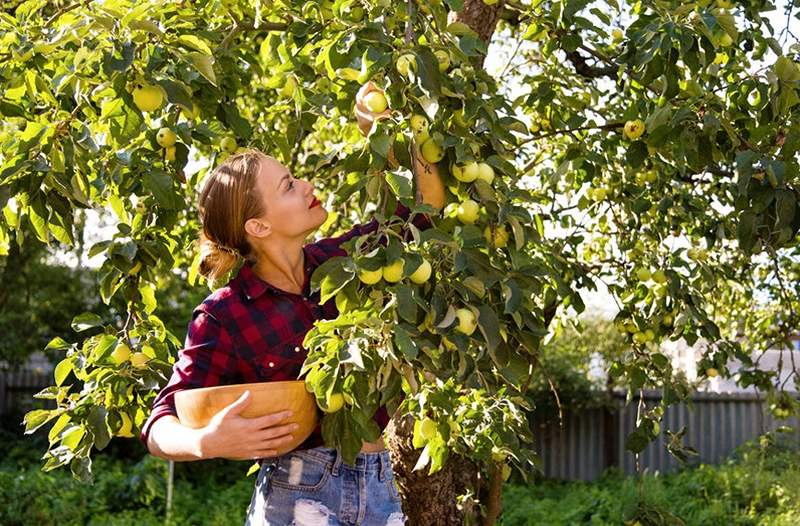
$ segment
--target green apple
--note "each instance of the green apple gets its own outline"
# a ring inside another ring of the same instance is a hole
[[[735,6],[735,2],[732,0],[716,0],[716,4],[718,8],[725,9],[731,9]]]
[[[631,140],[635,140],[639,138],[644,133],[645,129],[645,125],[643,121],[639,119],[631,120],[625,122],[623,130],[624,135]]]
[[[422,115],[416,114],[411,116],[409,123],[416,142],[420,144],[424,143],[429,137],[429,130],[428,132],[429,124],[427,118]]]
[[[147,112],[151,112],[161,107],[163,100],[163,92],[160,86],[142,83],[138,83],[134,89],[132,95],[134,103],[140,111]]]
[[[446,51],[442,50],[436,50],[434,53],[437,59],[438,63],[438,68],[440,72],[444,73],[449,68],[450,64],[450,59],[449,55]]]
[[[395,66],[398,72],[404,77],[408,77],[411,70],[416,68],[416,63],[414,55],[408,54],[404,54],[398,58]]]
[[[131,356],[131,351],[128,345],[124,343],[119,343],[111,354],[112,361],[118,365],[123,363],[129,360]]]
[[[167,148],[172,146],[176,143],[177,135],[170,128],[164,127],[157,132],[156,139],[157,143],[163,148]]]
[[[390,264],[382,267],[382,276],[384,280],[390,283],[398,283],[403,277],[404,259],[398,259]]]
[[[432,439],[436,435],[437,431],[437,427],[435,421],[428,417],[425,417],[422,421],[420,425],[420,433],[423,439],[428,440]]]
[[[624,32],[619,28],[614,28],[612,31],[612,38],[614,42],[619,42],[623,40],[624,38]]]
[[[454,164],[453,170],[453,174],[456,179],[463,182],[471,182],[478,178],[479,174],[479,167],[477,162],[470,161],[461,166]]]
[[[380,268],[376,270],[359,269],[358,274],[360,281],[368,285],[373,285],[379,282],[383,276],[383,272]]]
[[[436,141],[432,138],[429,138],[422,143],[421,150],[422,156],[429,164],[438,163],[444,156],[444,151]]]
[[[479,207],[478,203],[470,199],[467,199],[458,205],[457,216],[462,223],[469,224],[473,224],[477,220],[479,213]]]
[[[329,398],[326,401],[326,407],[321,409],[327,413],[332,413],[336,412],[342,408],[344,404],[344,398],[343,394],[339,392],[336,392],[331,394]]]
[[[664,283],[667,281],[667,277],[665,273],[662,269],[657,269],[653,274],[652,276],[653,280],[657,283]]]
[[[477,319],[471,310],[466,308],[460,308],[455,312],[459,323],[456,327],[457,330],[467,335],[471,335],[477,327]]]
[[[412,282],[416,284],[420,284],[424,283],[428,281],[432,273],[432,265],[426,260],[424,258],[422,264],[408,277]]]
[[[380,113],[386,110],[388,106],[388,102],[384,94],[379,91],[372,91],[365,95],[363,99],[363,103],[370,112],[375,113]]]
[[[222,150],[228,153],[232,153],[236,151],[237,147],[236,139],[229,136],[225,136],[220,142],[220,146]]]
[[[484,162],[480,162],[477,167],[478,169],[477,178],[491,184],[495,176],[494,170],[491,166]]]
[[[504,248],[507,244],[509,239],[509,235],[504,226],[500,225],[495,228],[494,237],[492,234],[491,228],[488,224],[484,230],[484,235],[486,240],[489,245],[493,245],[497,248]]]
[[[651,272],[646,268],[641,268],[637,269],[636,274],[637,278],[641,281],[648,281],[651,277]]]

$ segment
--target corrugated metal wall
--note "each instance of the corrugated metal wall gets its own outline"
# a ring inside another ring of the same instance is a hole
[[[775,420],[767,411],[763,400],[752,394],[697,393],[692,398],[692,409],[683,404],[668,407],[661,423],[662,434],[640,454],[640,466],[651,471],[667,472],[678,468],[681,464],[665,448],[666,439],[662,430],[678,431],[684,424],[688,428],[683,442],[700,453],[689,462],[718,463],[732,454],[736,447],[768,430],[773,430],[781,426],[795,427],[790,436],[800,445],[800,431],[797,419]],[[638,398],[626,407],[623,395],[615,395],[616,410],[606,413],[598,408],[574,414],[565,414],[563,428],[557,421],[537,428],[537,450],[542,458],[544,475],[549,478],[575,480],[592,480],[598,477],[606,467],[614,465],[627,474],[636,473],[635,456],[625,449],[625,440],[635,427]],[[645,394],[645,402],[648,407],[658,404],[661,396],[657,393]]]

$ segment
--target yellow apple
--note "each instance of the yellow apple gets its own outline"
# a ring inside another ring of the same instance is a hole
[[[636,274],[637,278],[641,281],[648,281],[651,277],[651,273],[648,269],[644,268],[641,268],[637,269]]]
[[[484,230],[484,235],[486,240],[489,245],[493,245],[497,248],[504,248],[507,244],[509,239],[509,235],[504,226],[501,225],[496,227],[495,228],[494,236],[492,236],[492,232],[491,228],[488,224]]]
[[[614,28],[612,31],[612,37],[613,41],[618,42],[623,40],[624,38],[624,32],[619,28]]]
[[[404,259],[398,259],[390,264],[382,267],[382,276],[385,281],[392,283],[396,283],[400,281],[403,277]]]
[[[419,144],[424,143],[429,137],[429,133],[428,128],[429,124],[427,118],[422,115],[416,114],[411,116],[409,123],[415,139]]]
[[[625,123],[623,130],[624,135],[631,140],[635,140],[639,138],[644,133],[645,129],[645,125],[643,121],[639,119],[630,120]]]
[[[719,373],[717,369],[715,368],[709,368],[707,369],[706,370],[706,376],[711,377],[709,378],[717,377]]]
[[[142,83],[138,83],[134,89],[132,95],[134,103],[140,111],[146,112],[150,112],[160,108],[163,102],[163,92],[160,86]]]
[[[486,163],[482,162],[478,164],[478,169],[477,178],[491,184],[495,176],[494,168]]]
[[[458,205],[457,216],[462,223],[469,224],[473,224],[477,220],[479,212],[479,204],[469,198]]]
[[[432,265],[426,260],[424,258],[422,264],[408,277],[412,282],[416,284],[420,284],[424,283],[428,281],[432,273]]]
[[[372,91],[365,95],[363,99],[363,103],[370,112],[375,113],[380,113],[386,110],[388,106],[388,102],[384,94],[379,91]]]
[[[383,276],[383,272],[380,268],[376,270],[359,269],[358,274],[360,281],[368,285],[373,285],[379,282]]]
[[[131,356],[131,351],[128,345],[124,343],[119,343],[111,354],[112,361],[118,365],[123,363],[129,360]]]
[[[436,141],[432,138],[429,138],[422,143],[421,150],[422,156],[427,162],[432,164],[440,161],[444,156],[444,151]]]
[[[471,335],[477,327],[477,321],[475,316],[471,310],[466,308],[461,308],[456,310],[456,314],[458,321],[457,330],[467,335]]]
[[[667,279],[665,272],[661,269],[657,269],[652,275],[653,280],[657,283],[664,283],[668,280]]]

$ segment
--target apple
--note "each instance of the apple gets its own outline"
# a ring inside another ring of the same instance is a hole
[[[747,99],[748,103],[753,107],[758,107],[761,103],[761,94],[758,89],[754,89],[753,91],[748,94]]]
[[[624,38],[624,32],[619,28],[614,28],[612,31],[612,38],[614,42],[619,42],[623,40]]]
[[[491,184],[495,176],[494,170],[491,166],[481,161],[478,165],[478,169],[477,178]]]
[[[636,274],[637,278],[641,281],[648,281],[651,277],[651,273],[648,269],[644,268],[641,268],[637,269]]]
[[[657,283],[664,283],[668,280],[667,279],[665,272],[661,269],[659,269],[652,273],[652,279]]]
[[[403,277],[404,259],[398,259],[390,264],[382,267],[382,276],[385,281],[392,283],[396,283],[400,281]]]
[[[415,139],[420,144],[425,142],[429,137],[429,133],[428,128],[429,124],[427,118],[422,115],[416,114],[411,116],[409,123]]]
[[[342,408],[344,404],[344,398],[343,394],[339,392],[335,392],[330,395],[326,402],[326,407],[323,407],[322,410],[327,413],[332,413],[336,412]]]
[[[424,258],[422,264],[408,277],[412,282],[416,284],[420,284],[424,283],[428,281],[432,273],[432,265],[426,260]]]
[[[159,145],[163,148],[167,148],[172,146],[176,143],[177,135],[170,128],[164,127],[157,132],[156,136],[156,140]]]
[[[715,368],[707,368],[705,372],[706,372],[706,376],[707,376],[711,378],[717,377],[719,373],[717,369]]]
[[[368,285],[373,285],[379,282],[383,276],[383,272],[380,268],[376,270],[359,269],[358,274],[360,281]]]
[[[395,66],[398,72],[404,77],[408,77],[411,70],[416,68],[416,63],[414,55],[410,54],[403,54],[398,58]]]
[[[454,165],[453,168],[453,174],[456,179],[463,182],[471,182],[478,178],[479,174],[479,164],[473,161],[469,161],[462,166]]]
[[[355,6],[351,6],[346,10],[345,15],[350,21],[355,22],[362,22],[364,15],[364,11],[363,7],[357,5]]]
[[[151,358],[142,352],[137,352],[132,354],[130,360],[133,366],[137,368],[141,368],[145,367],[147,363]]]
[[[433,53],[437,59],[438,63],[438,68],[441,73],[444,73],[449,68],[450,64],[450,59],[449,55],[446,51],[442,50],[437,50]]]
[[[172,146],[165,148],[165,160],[168,161],[174,161],[176,157],[176,147]]]
[[[455,312],[459,323],[456,327],[457,330],[467,335],[471,335],[477,327],[477,319],[471,310],[466,308],[460,308]]]
[[[462,223],[469,224],[473,224],[477,220],[479,212],[479,207],[478,203],[470,199],[467,199],[458,205],[457,216]]]
[[[379,91],[371,91],[364,96],[363,101],[364,106],[372,113],[380,113],[386,110],[388,106],[388,102],[384,94]]]
[[[119,429],[116,434],[117,436],[124,437],[133,437],[132,426],[132,421],[130,417],[127,413],[121,412],[119,415],[121,420],[121,424]]]
[[[122,342],[117,345],[111,355],[112,360],[115,364],[119,365],[129,360],[131,356],[131,351],[129,347],[126,343]]]
[[[444,156],[444,151],[436,141],[432,138],[429,138],[423,142],[421,148],[422,157],[429,163],[433,164],[439,162]]]
[[[236,139],[232,137],[228,136],[223,138],[220,142],[220,146],[222,150],[228,153],[234,153],[237,147]]]
[[[509,235],[504,226],[500,225],[495,228],[494,237],[492,234],[491,228],[488,224],[484,230],[484,235],[486,240],[489,245],[493,245],[497,248],[504,248],[507,244],[509,239]]]
[[[463,128],[470,128],[470,123],[466,119],[464,115],[464,109],[462,108],[453,113],[453,121],[459,126]]]
[[[432,439],[437,433],[437,427],[435,421],[429,417],[425,417],[422,421],[420,425],[420,433],[423,439],[428,440]]]
[[[643,121],[639,119],[630,120],[625,123],[623,130],[624,135],[631,140],[635,140],[639,138],[644,133],[645,129],[645,125]]]
[[[718,8],[725,9],[731,9],[735,6],[735,2],[732,0],[716,0],[716,4]]]
[[[146,112],[150,112],[160,108],[163,102],[163,91],[159,86],[142,83],[138,83],[135,87],[132,93],[134,103],[140,111]]]

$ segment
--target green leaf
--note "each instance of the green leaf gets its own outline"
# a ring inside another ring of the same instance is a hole
[[[69,374],[72,370],[73,364],[72,358],[68,357],[60,361],[58,365],[54,368],[54,377],[56,386],[61,386],[64,380]]]
[[[405,329],[399,325],[394,326],[394,342],[396,346],[401,352],[406,359],[410,361],[416,359],[418,355],[418,349],[416,344]]]
[[[478,326],[487,343],[487,346],[490,352],[494,351],[500,343],[500,330],[499,321],[495,312],[490,306],[485,304],[478,307],[478,309],[480,314],[478,318]]]
[[[144,173],[143,180],[144,185],[154,196],[160,205],[168,209],[176,209],[180,207],[181,202],[173,187],[173,179],[165,172],[156,168],[151,168]]]
[[[413,289],[408,285],[399,282],[394,288],[397,301],[397,311],[401,318],[409,323],[413,324],[416,323],[417,313],[417,305],[413,298]]]
[[[755,234],[756,214],[750,211],[743,211],[740,215],[737,227],[737,237],[742,250],[746,253],[750,253],[756,241]]]
[[[199,73],[209,81],[212,85],[217,86],[217,81],[213,67],[214,59],[212,56],[198,52],[192,52],[185,55],[186,59],[196,68]]]
[[[178,37],[177,41],[181,44],[188,47],[192,48],[203,53],[207,55],[212,55],[212,50],[206,42],[195,35],[183,34]]]
[[[48,410],[40,409],[38,410],[34,410],[27,413],[24,418],[25,430],[24,434],[30,434],[34,432],[54,417],[58,415],[58,411],[54,410]]]
[[[140,294],[144,309],[147,314],[151,314],[155,310],[157,303],[155,296],[155,290],[153,285],[145,282],[141,282],[138,290]]]
[[[85,312],[74,317],[71,323],[72,329],[77,332],[81,332],[102,325],[102,319],[97,314]]]

